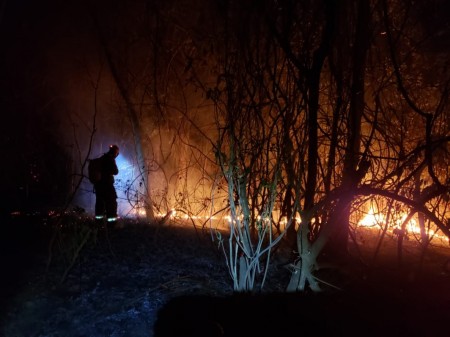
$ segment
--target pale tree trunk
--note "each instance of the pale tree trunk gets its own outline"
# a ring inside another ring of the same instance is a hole
[[[356,24],[354,36],[353,58],[350,66],[352,70],[352,83],[350,94],[350,108],[348,120],[347,139],[347,145],[345,153],[342,186],[342,193],[335,208],[336,214],[332,214],[329,223],[323,224],[318,238],[312,244],[309,239],[309,224],[313,215],[315,204],[315,192],[317,181],[317,118],[319,83],[322,66],[325,59],[329,54],[328,48],[332,41],[335,28],[340,29],[335,23],[335,19],[340,19],[339,25],[344,23],[342,16],[347,14],[345,10],[353,7],[353,0],[335,8],[332,3],[328,3],[327,25],[324,31],[321,47],[315,52],[311,75],[308,79],[310,95],[308,109],[309,125],[308,176],[306,184],[304,212],[298,234],[297,241],[300,258],[296,266],[287,291],[300,291],[305,290],[307,283],[313,291],[319,291],[320,287],[312,274],[317,266],[317,259],[325,247],[333,258],[346,254],[349,231],[350,207],[353,199],[352,188],[356,186],[367,170],[367,165],[360,165],[362,170],[358,171],[361,136],[361,118],[364,108],[364,81],[366,56],[369,44],[369,32],[368,27],[370,15],[369,2],[357,2],[356,9]]]
[[[326,10],[327,12],[325,26],[320,46],[314,51],[312,66],[307,81],[309,95],[308,100],[308,168],[305,192],[304,211],[297,235],[297,247],[300,258],[294,267],[294,272],[292,276],[287,290],[292,291],[297,290],[304,291],[307,283],[315,291],[319,291],[319,287],[312,274],[316,264],[316,259],[320,251],[317,245],[312,245],[309,239],[310,235],[310,228],[312,217],[305,214],[311,213],[314,206],[317,183],[318,157],[318,116],[320,84],[320,77],[324,63],[329,54],[335,27],[335,6],[333,2],[328,2]]]
[[[429,242],[428,236],[426,232],[425,223],[425,216],[420,212],[417,214],[418,218],[419,227],[420,229],[421,243],[423,247],[427,247]],[[414,177],[414,183],[413,200],[416,201],[420,202],[421,197],[421,190],[422,186],[421,175],[423,170],[418,170]]]

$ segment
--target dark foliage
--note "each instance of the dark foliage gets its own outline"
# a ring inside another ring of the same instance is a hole
[[[238,294],[229,297],[185,296],[173,299],[160,311],[155,326],[155,337],[199,337],[228,336],[232,337],[257,336],[282,336],[297,335],[310,337],[317,336],[447,336],[448,332],[444,324],[450,316],[450,302],[444,307],[425,299],[417,298],[396,297],[384,292],[370,292],[366,289],[333,293],[292,294],[284,293],[276,293],[260,295]]]
[[[279,336],[295,333],[307,336],[446,336],[450,309],[449,275],[437,269],[435,274],[427,273],[414,278],[381,266],[370,273],[354,267],[345,270],[327,269],[318,274],[323,279],[341,287],[340,291],[327,287],[322,294],[282,294],[290,273],[278,257],[274,258],[265,294],[234,294],[224,260],[211,239],[210,233],[188,225],[164,224],[150,225],[122,219],[120,228],[96,228],[92,219],[77,211],[65,216],[50,268],[46,273],[47,250],[55,219],[47,216],[27,216],[3,219],[1,242],[2,293],[1,334],[5,336],[25,337],[76,336],[104,337],[109,336],[151,337],[176,336]],[[92,235],[76,259],[62,284],[61,277],[66,270],[77,246],[85,233]]]

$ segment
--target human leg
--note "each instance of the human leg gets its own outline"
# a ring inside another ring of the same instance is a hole
[[[105,217],[106,207],[105,188],[101,185],[99,184],[95,186],[96,199],[95,208],[95,219],[97,224],[102,225]]]
[[[115,226],[115,225],[117,221],[117,195],[114,186],[111,186],[105,196],[106,217],[107,219],[108,225],[111,227]]]

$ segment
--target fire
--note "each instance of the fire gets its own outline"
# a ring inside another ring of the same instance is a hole
[[[219,217],[215,216],[201,215],[190,215],[185,212],[172,209],[166,213],[156,213],[155,215],[159,218],[169,218],[173,220],[199,220],[203,222],[214,221],[217,226],[223,225],[226,227],[233,223],[235,224],[231,215],[224,215]],[[384,213],[377,211],[372,207],[370,207],[368,212],[356,223],[360,227],[376,230],[382,229],[386,225],[387,217]],[[394,234],[400,229],[407,218],[409,214],[405,211],[397,212],[396,216],[390,219],[388,227],[388,232]],[[421,232],[420,226],[415,218],[410,218],[405,227],[405,233],[420,236]],[[449,244],[449,238],[441,234],[434,229],[427,226],[425,230],[428,237],[435,239],[443,244]],[[271,224],[271,218],[266,216],[257,215],[256,219],[266,224]],[[145,208],[139,208],[134,211],[134,215],[145,216]],[[286,227],[288,223],[288,219],[286,217],[282,217],[279,223],[282,227]],[[301,222],[300,214],[299,216],[298,213],[294,220],[294,226],[298,226]],[[238,219],[234,219],[234,221],[243,221],[243,215],[239,214]],[[276,219],[279,213],[275,213],[272,218]]]
[[[378,229],[383,227],[386,223],[386,215],[380,212],[376,211],[371,207],[368,212],[358,223],[358,226],[369,228]],[[397,231],[402,228],[402,224],[406,221],[408,215],[406,211],[402,211],[393,219],[391,219],[388,229],[389,232],[393,233]],[[416,219],[412,218],[406,223],[405,229],[408,234],[420,234],[421,230]],[[438,233],[433,229],[428,227],[424,230],[429,238],[435,238],[440,240],[444,244],[448,244],[450,239],[446,236]]]
[[[375,212],[373,208],[371,207],[368,212],[358,223],[359,226],[368,227],[372,227],[377,226],[381,227],[386,224],[386,216],[380,212]],[[391,227],[399,229],[407,218],[408,214],[405,212],[401,212],[396,218],[391,220]],[[415,219],[411,218],[406,225],[407,231],[413,233],[420,233],[420,229]]]
[[[372,207],[368,210],[370,211],[365,215],[363,219],[361,219],[358,223],[359,226],[367,227],[380,226],[385,223],[385,219],[386,220],[384,215],[380,213],[375,213]]]

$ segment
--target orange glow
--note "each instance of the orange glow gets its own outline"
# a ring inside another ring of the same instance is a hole
[[[375,211],[371,206],[368,212],[358,223],[359,226],[367,228],[379,229],[385,226],[386,222],[386,217],[382,212]],[[408,215],[407,211],[402,211],[397,219],[392,219],[388,227],[388,232],[392,233],[396,230],[401,229],[402,225],[406,219]],[[434,229],[426,227],[425,231],[428,237],[440,240],[444,244],[448,244],[450,239],[446,236],[438,233]],[[421,232],[420,227],[417,222],[415,218],[411,218],[407,223],[405,229],[408,234],[420,234]]]
[[[358,223],[359,226],[367,227],[380,226],[385,223],[385,219],[386,220],[384,215],[380,213],[375,213],[372,207],[368,210],[370,211],[365,215],[363,219],[361,219]]]
[[[235,220],[230,214],[222,216],[194,215],[190,215],[184,212],[173,209],[166,213],[156,213],[157,218],[169,218],[172,220],[198,220],[204,223],[210,221],[214,221],[216,228],[222,227],[226,228],[232,225],[237,225],[245,218],[240,213]],[[386,224],[386,215],[379,211],[374,209],[374,207],[370,207],[368,212],[357,222],[357,226],[375,230],[381,230]],[[387,231],[394,235],[397,230],[399,230],[409,214],[405,211],[400,211],[395,218],[391,218],[388,227]],[[425,230],[428,237],[433,239],[435,242],[440,241],[441,244],[448,244],[449,240],[446,236],[436,232],[436,229],[428,228],[428,226]],[[420,226],[415,218],[411,218],[406,225],[405,232],[412,235],[421,235]],[[272,221],[270,217],[258,215],[255,220],[262,222],[267,225]],[[284,230],[287,226],[288,222],[286,217],[281,217],[279,224]],[[301,217],[297,214],[294,220],[294,225],[298,230],[298,226],[301,222]],[[140,208],[133,213],[137,215],[145,216],[145,208]],[[276,219],[279,214],[275,210],[272,217]]]

